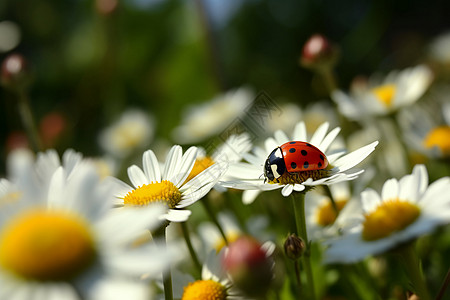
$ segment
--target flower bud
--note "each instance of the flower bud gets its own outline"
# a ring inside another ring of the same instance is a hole
[[[272,260],[268,257],[266,252],[258,241],[251,237],[247,236],[242,236],[234,242],[230,244],[223,258],[222,262],[224,269],[228,272],[232,279],[235,286],[243,292],[252,297],[261,297],[265,295],[268,290],[273,277],[272,266],[273,265]]]
[[[11,54],[5,58],[2,64],[1,69],[1,83],[7,88],[15,89],[22,88],[27,84],[29,78],[27,62],[23,56],[19,54]]]
[[[295,234],[291,234],[286,240],[284,244],[284,250],[287,257],[294,261],[298,259],[302,256],[306,249],[306,246],[302,238],[296,236]]]
[[[335,64],[339,55],[338,47],[332,44],[331,44],[327,38],[320,34],[316,34],[311,36],[305,44],[303,48],[302,55],[300,59],[300,63],[303,67],[308,68],[315,69],[313,68],[333,67]]]

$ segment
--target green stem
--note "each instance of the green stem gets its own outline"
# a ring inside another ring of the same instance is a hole
[[[20,116],[24,127],[31,145],[33,151],[38,152],[42,150],[42,144],[39,137],[38,133],[30,107],[28,98],[25,91],[21,90],[17,92],[18,103]]]
[[[227,247],[229,245],[227,237],[223,229],[217,219],[212,207],[211,206],[207,198],[205,196],[201,201],[208,215],[213,223],[215,224],[219,231]]]
[[[421,300],[431,300],[431,298],[427,288],[426,283],[421,270],[420,266],[420,262],[415,251],[414,243],[407,244],[409,245],[402,246],[398,249],[398,253],[403,264],[404,269],[408,277],[411,281],[414,290]]]
[[[443,299],[444,294],[447,288],[450,284],[450,268],[447,273],[443,283],[441,287],[437,296],[436,295],[436,300],[440,300]]]
[[[294,209],[297,233],[306,243],[306,251],[302,257],[305,273],[306,271],[307,282],[306,286],[309,290],[310,294],[310,299],[315,300],[316,298],[315,291],[314,282],[311,263],[310,258],[310,245],[307,234],[305,216],[305,193],[303,192],[299,193],[295,192],[292,194],[292,198]],[[298,195],[297,199],[294,194]]]
[[[185,240],[192,260],[197,270],[201,273],[202,267],[197,256],[195,251],[191,242],[190,235],[189,231],[187,227],[187,223],[186,222],[182,222],[180,223],[182,230],[183,236]]]
[[[302,289],[300,273],[300,268],[298,260],[295,260],[294,263],[295,272],[297,284],[298,288],[300,292],[300,296],[301,295]]]
[[[331,94],[331,93],[337,89],[338,85],[337,86],[337,81],[334,73],[331,67],[323,67],[325,68],[321,68],[318,70],[320,75],[321,75],[329,94],[330,96]]]
[[[325,185],[323,186],[326,193],[330,200],[332,206],[337,218],[338,214],[339,214],[339,210],[337,206],[336,202],[331,192],[331,190],[328,185]]]
[[[173,300],[173,295],[172,282],[171,271],[169,267],[167,270],[163,272],[163,280],[164,290],[165,300]],[[168,229],[163,229],[162,233],[164,238],[165,243],[167,244],[166,235],[166,230]]]

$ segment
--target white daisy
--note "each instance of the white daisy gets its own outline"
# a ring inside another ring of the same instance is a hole
[[[116,181],[121,184],[121,188],[116,195],[119,201],[118,205],[127,206],[145,206],[156,202],[165,204],[166,209],[166,213],[163,217],[168,221],[179,222],[186,221],[191,213],[190,211],[184,208],[194,203],[206,195],[217,182],[227,169],[228,165],[223,162],[218,162],[207,168],[196,176],[188,181],[186,181],[195,163],[197,155],[197,147],[190,147],[183,155],[181,146],[176,145],[172,147],[167,156],[167,158],[162,171],[158,160],[151,149],[143,153],[143,170],[135,165],[128,168],[128,175],[133,187],[121,181]]]
[[[445,102],[440,106],[433,109],[430,105],[424,106],[417,106],[410,108],[412,109],[402,111],[398,116],[399,122],[403,129],[404,133],[404,138],[409,147],[430,158],[441,158],[450,157],[450,103]],[[420,119],[420,123],[416,121]]]
[[[363,160],[373,151],[378,143],[377,141],[363,147],[345,155],[345,150],[332,150],[332,144],[340,130],[339,126],[328,133],[329,123],[323,123],[316,131],[310,139],[307,138],[305,122],[301,122],[296,125],[291,139],[282,131],[276,131],[273,138],[268,138],[265,142],[265,149],[255,147],[252,154],[243,155],[248,162],[242,163],[230,164],[230,172],[237,179],[233,181],[221,181],[220,184],[226,187],[245,190],[254,190],[243,194],[243,202],[247,204],[252,203],[260,191],[272,190],[282,188],[281,192],[284,197],[288,196],[294,191],[303,191],[306,187],[310,187],[320,185],[328,185],[342,181],[353,180],[364,171],[349,171]],[[285,172],[286,177],[282,176],[278,183],[268,183],[263,174],[265,162],[272,151],[281,145],[290,141],[300,141],[307,142],[317,148],[324,153],[329,163],[329,167],[323,170],[292,173]],[[293,180],[291,174],[295,175]]]
[[[152,117],[146,112],[136,109],[130,109],[123,113],[117,122],[106,128],[100,133],[99,140],[100,146],[108,153],[119,158],[123,158],[129,155],[134,151],[147,147],[153,138],[154,132],[154,122]]]
[[[109,199],[113,198],[114,185],[109,181],[101,181],[94,167],[87,163],[81,163],[68,178],[65,169],[60,166],[53,175],[47,193],[33,194],[37,189],[30,180],[20,180],[8,185],[6,180],[1,181],[0,197],[10,194],[12,186],[19,195],[20,201],[13,203],[0,211],[0,295],[1,299],[99,299],[119,282],[140,276],[144,272],[154,277],[166,268],[173,254],[173,248],[164,253],[155,243],[139,248],[131,248],[130,243],[144,231],[160,225],[157,216],[161,215],[162,207],[155,207],[137,211],[129,210],[121,214],[112,212]],[[135,296],[142,293],[143,287],[129,282],[127,294]]]
[[[173,279],[176,283],[174,290],[174,298],[185,300],[194,300],[201,299],[208,300],[245,299],[233,285],[222,265],[222,258],[224,254],[224,250],[218,253],[214,250],[209,252],[206,260],[202,268],[201,280],[196,280],[190,276],[176,277],[182,280]]]
[[[333,206],[329,195],[317,190],[313,190],[306,194],[305,207],[305,218],[308,237],[314,240],[322,240],[339,235],[342,229],[347,227],[353,225],[354,219],[360,215],[362,210],[359,199],[353,196],[353,194],[358,194],[361,192],[360,187],[364,184],[360,181],[366,182],[372,178],[374,174],[374,169],[369,169],[369,172],[366,171],[361,177],[366,177],[362,180],[358,180],[353,187],[354,193],[352,193],[350,183],[346,181],[337,183],[333,185],[329,186],[330,192],[336,205],[337,213]]]
[[[244,115],[246,109],[250,104],[254,97],[254,93],[247,88],[239,88],[241,89],[232,90],[216,97],[209,102],[194,106],[190,106],[183,117],[182,125],[174,129],[173,134],[174,140],[182,144],[191,144],[199,142],[207,138],[220,133],[228,126],[239,117]]]
[[[410,105],[415,102],[426,92],[432,81],[433,75],[430,69],[424,65],[414,67],[398,71],[391,71],[388,75],[383,78],[376,76],[372,76],[368,82],[358,82],[358,85],[352,90],[350,95],[336,89],[332,94],[332,99],[337,103],[339,111],[344,115],[350,119],[365,122],[368,116],[379,116],[389,114],[404,106]]]
[[[348,263],[361,260],[370,255],[380,254],[401,244],[433,231],[437,226],[450,223],[450,195],[448,191],[450,187],[450,177],[445,177],[440,179],[428,186],[428,175],[424,165],[415,165],[412,174],[404,176],[401,180],[391,179],[385,182],[380,195],[372,189],[367,189],[361,194],[362,200],[362,206],[364,213],[360,215],[358,224],[345,230],[342,237],[329,241],[329,247],[325,254],[325,263]]]

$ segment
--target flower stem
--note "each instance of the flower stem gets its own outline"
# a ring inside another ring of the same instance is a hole
[[[173,300],[172,280],[170,267],[165,271],[163,271],[163,280],[164,290],[165,300]],[[163,231],[162,231],[165,243],[167,244],[166,235],[167,226],[165,230],[164,228]]]
[[[310,258],[310,245],[307,234],[305,218],[305,195],[304,191],[299,193],[294,193],[299,196],[296,198],[292,193],[292,198],[294,209],[297,233],[306,243],[306,250],[302,258],[307,279],[307,284],[305,285],[309,290],[309,299],[316,300],[314,282],[311,263]]]
[[[205,196],[201,201],[207,213],[211,220],[217,227],[224,241],[227,246],[229,245],[226,235],[217,218],[207,198]]]
[[[339,211],[336,202],[331,192],[331,190],[328,185],[325,185],[323,186],[326,193],[329,198],[333,209],[336,215],[336,219],[338,217]]]
[[[18,103],[20,116],[24,127],[31,145],[33,151],[38,152],[42,150],[42,144],[39,137],[38,133],[30,107],[28,97],[25,91],[19,90],[17,94]]]
[[[197,256],[195,251],[191,242],[190,235],[189,231],[187,227],[187,223],[185,222],[180,222],[181,225],[183,236],[185,240],[192,260],[196,268],[200,273],[202,268],[202,267]]]
[[[440,300],[443,299],[444,294],[447,288],[450,284],[450,268],[447,273],[443,283],[441,287],[437,296],[436,295],[436,300]]]
[[[414,242],[409,244],[398,248],[398,253],[403,264],[404,269],[407,275],[411,282],[416,294],[418,295],[421,300],[431,300],[431,298],[427,288],[425,280],[423,276],[422,271],[420,267],[420,262],[415,251]]]

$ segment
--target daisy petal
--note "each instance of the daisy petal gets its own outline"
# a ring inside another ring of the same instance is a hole
[[[368,213],[374,210],[381,203],[381,199],[377,192],[374,190],[370,188],[367,189],[361,193],[361,201],[363,210],[367,213]]]
[[[317,146],[322,152],[326,152],[331,144],[335,139],[339,133],[341,129],[340,127],[336,127],[326,135],[326,136],[320,144],[320,145]]]
[[[334,162],[334,166],[338,168],[340,172],[343,172],[353,167],[358,164],[363,160],[371,153],[375,150],[375,148],[378,143],[378,141],[376,141],[372,143],[356,150],[340,158]]]
[[[134,165],[131,165],[127,170],[128,176],[134,187],[139,187],[149,183],[149,181],[147,177],[144,173],[138,166]]]
[[[189,175],[195,163],[197,154],[197,148],[195,147],[190,147],[185,153],[182,157],[182,160],[181,165],[179,169],[179,174],[173,176],[173,181],[172,181],[175,186],[179,188]]]
[[[388,180],[384,183],[381,194],[381,199],[382,197],[383,201],[388,200],[392,200],[398,197],[399,191],[399,184],[397,180],[395,179],[392,179]]]
[[[162,174],[162,180],[167,180],[172,181],[172,178],[174,174],[178,169],[179,171],[179,166],[182,160],[182,150],[181,146],[177,145],[172,147],[167,156],[167,160],[166,161],[164,170]]]
[[[321,124],[314,133],[310,141],[311,144],[317,146],[321,144],[324,138],[329,127],[329,123],[328,122],[324,122],[326,123]]]
[[[293,140],[300,141],[305,141],[307,140],[306,127],[304,122],[300,122],[296,124],[293,134]]]
[[[253,203],[256,198],[261,192],[260,190],[244,190],[242,194],[242,199],[243,203],[248,205],[249,204]]]
[[[286,134],[281,130],[277,130],[274,134],[275,140],[276,140],[278,145],[281,145],[289,141],[291,141],[290,140]]]
[[[161,216],[165,219],[171,222],[182,222],[187,221],[192,212],[189,210],[178,210],[170,209],[167,214]]]
[[[161,182],[161,173],[158,161],[153,151],[152,150],[148,150],[144,152],[143,157],[143,164],[144,172],[148,178],[149,182]]]
[[[294,186],[290,184],[286,185],[282,188],[281,194],[285,197],[289,196],[292,192],[294,190]]]

